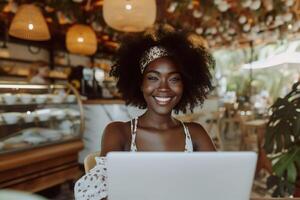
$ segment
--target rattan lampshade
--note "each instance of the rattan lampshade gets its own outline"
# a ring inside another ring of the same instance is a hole
[[[49,40],[51,36],[50,35],[48,27],[46,22],[42,14],[42,13],[38,7],[32,4],[25,4],[21,6],[20,6],[16,14],[13,19],[9,29],[9,34],[12,36],[23,39],[29,40],[40,41]]]
[[[69,28],[69,29],[66,35],[66,45],[68,50],[72,53],[86,55],[90,55],[94,54],[97,50],[97,40],[96,35],[92,28],[90,26],[78,24],[76,24]]]
[[[137,32],[144,31],[148,27],[152,26],[154,24],[156,17],[156,0],[104,0],[103,5],[103,16],[106,23],[111,27],[115,29],[120,31],[131,32]]]

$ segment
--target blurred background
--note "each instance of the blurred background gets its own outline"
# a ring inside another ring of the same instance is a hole
[[[202,124],[216,144],[219,151],[256,151],[259,155],[252,195],[253,198],[284,197],[299,196],[300,147],[299,143],[300,131],[299,121],[300,39],[300,0],[103,0],[47,0],[43,1],[21,0],[0,0],[0,7],[0,189],[0,199],[14,199],[4,195],[28,195],[33,192],[39,195],[31,198],[66,199],[73,199],[73,187],[76,180],[84,174],[83,161],[88,154],[99,151],[103,128],[110,122],[118,120],[127,121],[145,112],[130,106],[126,106],[116,88],[116,80],[109,76],[115,53],[124,37],[145,34],[151,34],[158,30],[178,31],[184,29],[190,31],[189,38],[195,45],[203,46],[211,52],[216,62],[215,67],[211,69],[215,89],[211,93],[203,106],[198,107],[191,113],[173,115],[177,118],[187,122],[194,121]]]

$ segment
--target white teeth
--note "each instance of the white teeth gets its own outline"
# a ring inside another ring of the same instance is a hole
[[[155,97],[155,98],[157,101],[166,102],[171,100],[171,97]]]

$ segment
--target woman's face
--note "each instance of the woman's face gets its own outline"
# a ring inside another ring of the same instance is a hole
[[[145,101],[146,101],[148,110],[151,110],[159,114],[169,114],[181,99],[183,91],[183,85],[181,76],[178,67],[171,59],[167,58],[160,58],[153,61],[147,66],[143,75],[143,81],[141,87]]]

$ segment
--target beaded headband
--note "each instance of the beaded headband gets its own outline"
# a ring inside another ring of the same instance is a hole
[[[170,56],[170,55],[166,49],[162,47],[158,46],[154,46],[147,50],[141,59],[139,63],[140,63],[140,68],[142,75],[147,65],[154,60],[165,56]]]

